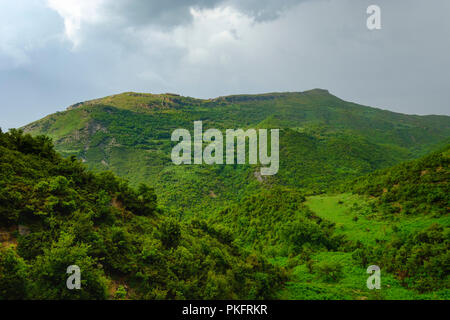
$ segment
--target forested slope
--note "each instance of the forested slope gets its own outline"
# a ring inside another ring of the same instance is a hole
[[[235,246],[231,235],[213,226],[205,228],[197,221],[183,223],[167,215],[157,207],[156,197],[152,189],[145,185],[140,185],[138,189],[133,189],[124,181],[109,172],[95,173],[86,170],[84,166],[74,158],[64,159],[54,151],[50,140],[42,135],[34,138],[13,129],[10,133],[0,133],[0,299],[95,299],[118,298],[171,299],[179,298],[202,299],[247,299],[270,298],[283,282],[284,274],[282,270],[271,265],[261,256]],[[81,268],[82,290],[67,290],[66,285],[66,268],[71,265],[77,265]]]
[[[52,138],[58,151],[65,156],[75,155],[92,169],[101,170],[110,170],[122,177],[127,177],[135,187],[142,182],[153,185],[161,204],[175,210],[182,208],[187,215],[200,211],[208,212],[219,206],[226,206],[231,201],[240,201],[247,190],[260,189],[260,178],[254,173],[259,169],[252,165],[221,166],[193,165],[175,166],[170,160],[171,149],[176,143],[170,141],[171,133],[178,128],[185,128],[192,132],[194,121],[202,121],[204,131],[211,127],[223,131],[227,129],[280,128],[280,170],[276,176],[264,179],[269,182],[301,189],[308,193],[320,193],[339,183],[342,179],[351,178],[421,156],[450,138],[450,118],[446,116],[426,116],[406,115],[360,105],[342,100],[325,90],[316,89],[303,92],[271,93],[256,95],[238,95],[202,100],[170,94],[149,94],[129,92],[75,104],[65,111],[53,114],[24,127],[25,131],[34,134],[45,134]]]

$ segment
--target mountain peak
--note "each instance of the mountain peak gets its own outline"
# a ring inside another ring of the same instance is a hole
[[[307,90],[301,93],[322,94],[320,95],[328,94],[329,96],[330,92],[326,89],[318,88],[313,88],[315,89]]]

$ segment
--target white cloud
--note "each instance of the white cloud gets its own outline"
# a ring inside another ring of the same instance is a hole
[[[213,9],[191,9],[193,20],[190,25],[178,27],[170,34],[171,39],[179,46],[186,50],[185,62],[192,64],[202,64],[206,63],[226,61],[227,48],[232,47],[239,46],[241,32],[245,32],[254,24],[254,19],[242,13],[231,7],[218,7]]]
[[[58,13],[64,20],[65,33],[68,39],[73,43],[75,47],[79,45],[82,39],[80,32],[83,24],[93,24],[100,23],[106,20],[102,9],[105,5],[107,1],[105,0],[47,0],[47,5]]]

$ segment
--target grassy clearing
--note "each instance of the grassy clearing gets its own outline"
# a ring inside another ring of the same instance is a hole
[[[389,239],[393,232],[393,227],[409,233],[424,228],[435,222],[446,225],[450,225],[450,217],[446,216],[440,218],[423,216],[402,216],[400,220],[395,217],[389,220],[383,219],[383,215],[378,212],[374,212],[371,207],[371,200],[366,197],[348,193],[343,194],[312,196],[307,198],[306,204],[315,214],[336,224],[336,233],[345,235],[349,240],[360,241],[364,244],[374,243],[377,239],[380,240]]]
[[[449,295],[448,291],[436,292],[425,294],[421,294],[403,287],[395,276],[382,271],[381,276],[381,290],[369,290],[365,284],[369,275],[352,257],[352,252],[332,252],[322,251],[312,255],[309,263],[301,263],[293,267],[291,271],[290,279],[278,296],[282,299],[334,299],[357,299],[361,300],[380,299],[398,300],[403,299],[446,299]],[[315,214],[336,224],[336,233],[345,235],[349,240],[360,241],[364,244],[373,244],[378,239],[389,239],[396,228],[404,232],[411,232],[428,226],[435,222],[449,225],[448,217],[434,218],[421,216],[403,217],[401,221],[394,221],[383,219],[380,213],[371,211],[371,199],[361,196],[347,193],[335,195],[324,195],[308,197],[306,203]],[[334,279],[325,277],[321,269],[325,266],[337,266],[336,276]],[[278,258],[271,261],[283,267],[288,267],[289,263],[288,258]]]
[[[382,221],[376,221],[373,215],[365,216],[361,215],[356,208],[364,208],[368,210],[368,202],[364,197],[351,194],[341,194],[337,195],[329,195],[308,197],[306,203],[315,214],[336,224],[336,230],[337,234],[345,234],[349,240],[358,240],[364,243],[373,242],[377,239],[386,239],[392,231],[392,226]]]

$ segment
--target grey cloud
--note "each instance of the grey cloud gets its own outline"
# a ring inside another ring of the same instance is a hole
[[[167,0],[163,1],[157,0],[142,1],[114,0],[106,3],[105,8],[106,13],[112,16],[120,16],[126,24],[135,26],[151,24],[163,27],[171,27],[188,23],[192,21],[192,17],[190,13],[190,8],[203,9],[211,9],[220,5],[225,6],[231,6],[252,17],[257,21],[271,20],[279,17],[282,11],[301,2],[308,0]]]
[[[54,11],[45,7],[44,0],[30,2],[25,0],[0,0],[3,9],[0,14],[0,94],[2,98],[0,124],[3,129],[20,126],[77,102],[126,91],[151,92],[172,92],[203,98],[240,93],[258,93],[272,91],[300,91],[318,87],[326,88],[343,99],[405,113],[430,114],[450,114],[450,93],[448,75],[450,67],[450,21],[446,16],[450,9],[450,2],[446,0],[427,2],[419,0],[376,0],[382,11],[382,31],[368,31],[366,27],[366,7],[374,2],[368,0],[276,1],[236,0],[151,2],[116,0],[107,2],[100,12],[103,19],[98,23],[86,23],[80,30],[83,40],[79,47],[74,49],[70,42],[61,40],[64,33],[63,19]],[[237,10],[221,11],[197,18],[190,15],[189,7],[210,8],[227,5]]]
[[[254,0],[230,0],[226,2],[235,7],[245,13],[255,18],[256,21],[263,21],[272,20],[278,18],[282,13],[284,11],[302,2],[309,1],[307,0]]]
[[[192,18],[190,11],[190,7],[205,9],[214,7],[218,4],[223,2],[223,0],[170,0],[160,1],[156,0],[144,1],[137,1],[118,0],[114,1],[109,1],[106,5],[106,13],[113,15],[118,15],[124,19],[127,24],[132,25],[146,25],[148,24],[164,26],[172,26],[184,24],[190,22]]]

